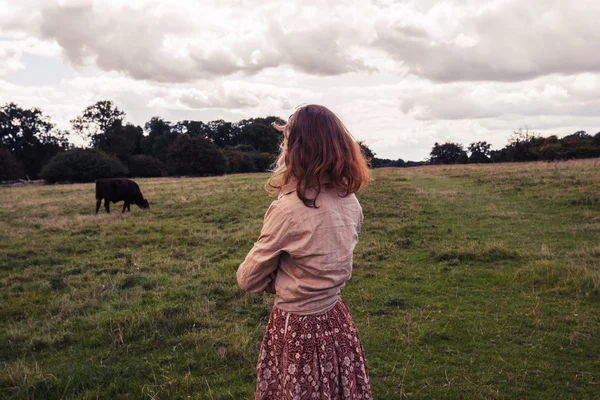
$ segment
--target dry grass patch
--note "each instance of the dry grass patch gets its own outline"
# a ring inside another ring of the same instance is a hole
[[[518,252],[501,244],[491,245],[484,245],[473,243],[469,243],[461,246],[453,246],[432,250],[432,254],[435,260],[440,261],[444,261],[452,263],[461,262],[470,262],[493,263],[504,261],[520,260],[521,256]]]
[[[568,256],[569,270],[574,280],[580,283],[581,286],[598,294],[600,294],[600,245],[593,247],[583,247],[569,253]]]

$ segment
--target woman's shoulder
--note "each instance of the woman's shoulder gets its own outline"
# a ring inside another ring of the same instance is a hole
[[[300,207],[305,207],[302,201],[298,197],[295,189],[291,189],[286,191],[282,191],[277,198],[272,204],[280,210],[281,212],[293,217],[293,215],[298,213],[302,208]]]
[[[280,193],[277,199],[273,203],[284,212],[291,216],[295,216],[300,219],[315,214],[320,214],[329,210],[337,208],[341,206],[343,207],[354,206],[360,209],[360,205],[357,198],[353,193],[346,195],[335,190],[327,189],[323,189],[319,194],[316,200],[317,207],[312,207],[306,206],[304,202],[300,199],[295,189],[289,189]],[[313,197],[316,193],[307,193],[308,197]]]

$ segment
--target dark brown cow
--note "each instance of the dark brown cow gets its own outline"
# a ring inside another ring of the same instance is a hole
[[[104,179],[96,179],[96,215],[98,212],[102,201],[104,198],[104,205],[107,213],[110,213],[110,202],[117,203],[115,202],[124,201],[123,209],[122,212],[124,213],[126,209],[130,212],[130,204],[134,204],[143,209],[149,208],[149,204],[147,200],[143,198],[142,194],[137,183],[131,180],[123,178],[108,178]]]

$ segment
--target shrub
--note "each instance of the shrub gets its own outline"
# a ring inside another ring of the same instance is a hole
[[[249,153],[238,151],[230,150],[226,150],[224,153],[227,159],[228,165],[227,173],[243,173],[256,172],[256,167],[254,161],[253,153]]]
[[[106,178],[124,176],[128,174],[127,168],[117,159],[95,149],[74,149],[57,154],[51,159],[41,171],[40,176],[50,183],[66,181],[73,182],[91,182],[99,178]]]
[[[239,173],[262,172],[269,170],[276,159],[276,155],[268,153],[246,152],[238,151],[231,149],[227,149],[224,153],[227,159],[229,166],[228,173]]]
[[[169,146],[167,158],[167,169],[170,175],[194,175],[201,176],[220,175],[225,173],[228,167],[227,160],[221,150],[207,138],[201,137],[192,138],[186,135],[180,135],[171,146]]]
[[[373,168],[394,167],[405,167],[408,165],[407,164],[404,160],[400,159],[397,160],[385,159],[374,157],[371,161],[371,167]]]
[[[256,171],[263,172],[270,170],[275,162],[277,157],[276,155],[270,153],[261,153],[257,153],[254,162],[256,167]]]
[[[24,176],[23,168],[20,162],[16,158],[8,149],[0,148],[0,181],[5,181],[18,179]]]
[[[536,152],[542,160],[556,160],[561,158],[563,152],[561,143],[557,142],[544,143]]]
[[[129,157],[128,162],[129,176],[134,177],[158,177],[163,176],[163,172],[165,168],[163,163],[158,159],[148,155],[136,155]]]
[[[463,145],[459,143],[445,142],[447,143],[440,144],[436,142],[430,153],[430,162],[433,164],[457,164],[466,163],[468,160],[467,153],[463,147]]]

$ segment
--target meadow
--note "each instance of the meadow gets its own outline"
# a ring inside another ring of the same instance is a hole
[[[443,166],[374,170],[372,184],[358,195],[366,218],[355,255],[353,276],[342,294],[352,313],[365,348],[375,399],[592,399],[600,396],[600,159],[555,163]],[[119,204],[108,214],[94,215],[94,184],[0,187],[0,399],[253,399],[257,355],[273,295],[250,295],[238,290],[234,272],[256,239],[270,199],[261,188],[268,174],[249,174],[207,178],[136,179],[152,208],[121,214]]]

